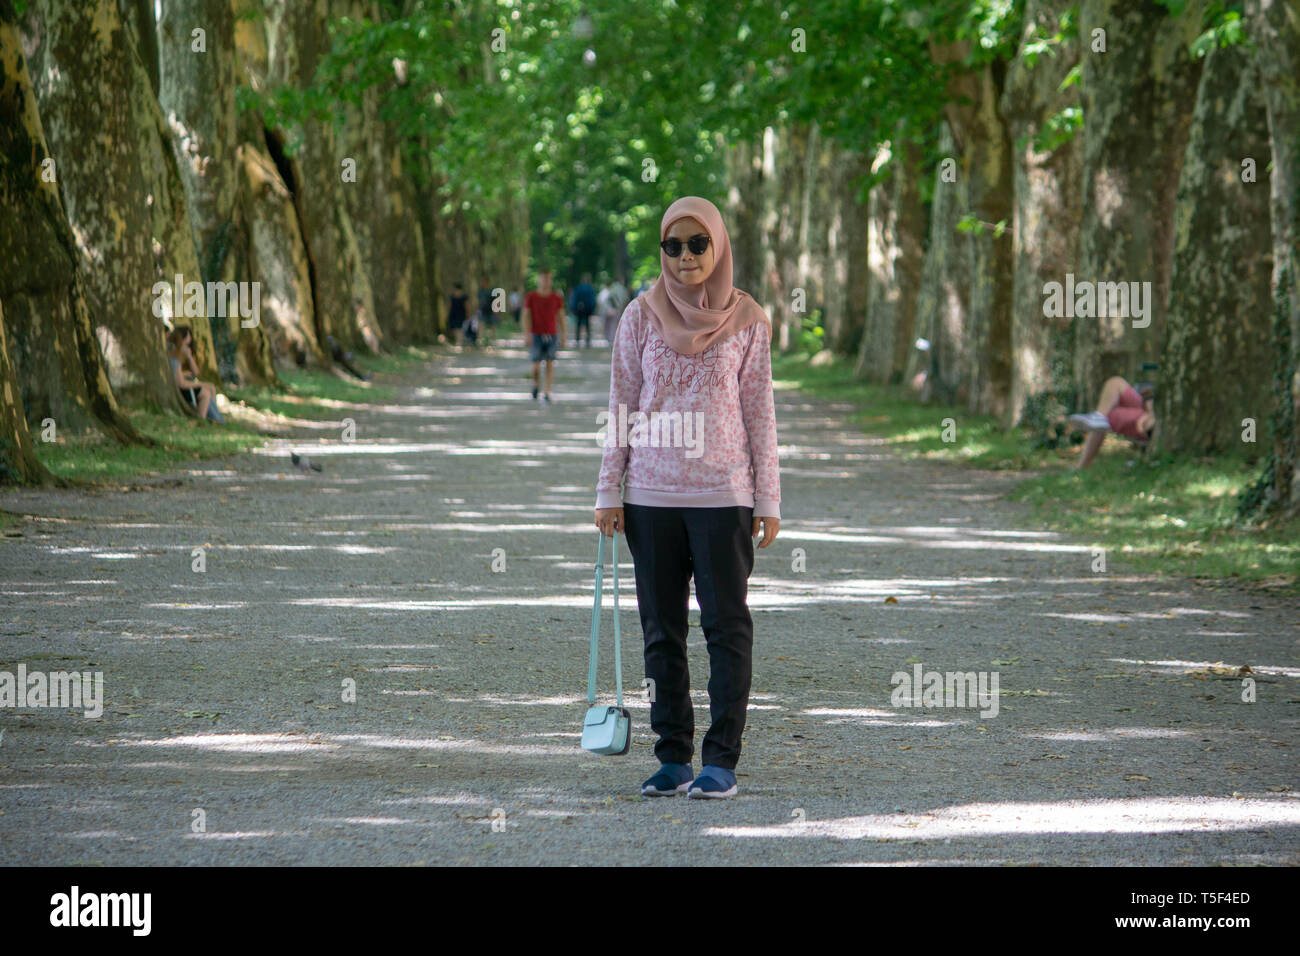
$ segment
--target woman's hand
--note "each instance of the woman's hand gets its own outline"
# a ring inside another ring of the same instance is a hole
[[[617,531],[625,531],[624,514],[624,508],[595,509],[595,523],[603,535],[611,536]]]
[[[766,516],[753,516],[751,536],[756,538],[760,532],[760,523],[762,527],[762,539],[757,546],[761,549],[773,543],[779,533],[780,519]]]

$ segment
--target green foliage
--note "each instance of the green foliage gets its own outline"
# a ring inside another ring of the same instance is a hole
[[[599,249],[607,269],[617,240],[626,235],[634,268],[658,271],[656,245],[661,211],[677,196],[696,193],[722,201],[727,144],[756,140],[765,128],[817,125],[823,138],[870,155],[881,141],[908,137],[931,150],[950,74],[1015,52],[1023,9],[1021,0],[946,0],[908,8],[892,0],[757,0],[747,3],[686,4],[659,0],[523,0],[451,4],[385,3],[378,19],[340,18],[332,22],[332,46],[308,89],[242,90],[239,102],[285,130],[290,153],[299,142],[296,128],[307,116],[337,118],[370,90],[378,97],[380,117],[398,131],[417,170],[429,165],[444,199],[444,215],[457,208],[472,223],[489,224],[523,192],[527,195],[536,242],[535,255],[564,276],[583,246]],[[966,59],[939,66],[931,49],[957,43],[969,44]],[[575,35],[574,25],[585,10],[593,29],[590,38]],[[395,60],[401,62],[405,82],[398,82]]]
[[[1237,45],[1246,41],[1244,23],[1241,17],[1243,4],[1239,2],[1225,4],[1215,1],[1207,6],[1202,19],[1203,31],[1191,45],[1191,51],[1195,58],[1203,58],[1212,48]]]
[[[1079,444],[1083,435],[1069,426],[1067,419],[1075,390],[1072,386],[1034,394],[1026,400],[1022,414],[1022,424],[1028,433],[1032,446],[1035,450],[1063,448]]]
[[[955,226],[956,230],[964,234],[981,235],[987,232],[992,234],[995,238],[1001,238],[1007,227],[1007,220],[1001,220],[995,223],[981,220],[974,213],[966,213]]]
[[[821,351],[825,348],[824,336],[823,311],[818,308],[800,315],[800,325],[794,346],[794,352],[801,355],[808,356],[814,355]]]
[[[1034,136],[1034,149],[1039,152],[1051,152],[1073,139],[1074,135],[1083,128],[1083,116],[1082,109],[1078,107],[1066,107],[1056,113],[1046,117]]]

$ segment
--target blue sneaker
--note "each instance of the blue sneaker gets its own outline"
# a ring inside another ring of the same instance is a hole
[[[734,796],[738,791],[734,771],[714,765],[706,765],[688,788],[688,798],[724,799]]]
[[[686,792],[692,781],[693,773],[689,764],[664,763],[656,774],[643,783],[641,791],[643,796],[652,797],[672,796]]]

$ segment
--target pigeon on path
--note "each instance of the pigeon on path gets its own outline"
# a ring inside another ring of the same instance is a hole
[[[307,457],[291,451],[291,460],[294,467],[301,472],[307,474],[311,471],[322,472],[322,466],[312,461]]]

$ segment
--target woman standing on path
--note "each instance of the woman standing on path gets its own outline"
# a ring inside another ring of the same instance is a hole
[[[753,622],[747,606],[747,581],[754,565],[754,538],[762,528],[760,548],[770,546],[779,531],[779,468],[770,359],[771,325],[766,313],[748,294],[734,288],[730,241],[718,209],[706,199],[685,196],[672,204],[661,220],[661,275],[649,292],[629,304],[617,329],[613,350],[607,437],[597,487],[595,523],[604,535],[624,530],[634,561],[637,593],[645,645],[645,674],[652,682],[651,727],[659,737],[654,749],[662,767],[641,786],[643,795],[724,798],[737,793],[734,769],[739,759],[751,681]],[[710,725],[701,749],[703,770],[693,775],[694,727],[686,649],[689,585],[693,574],[710,661]]]

